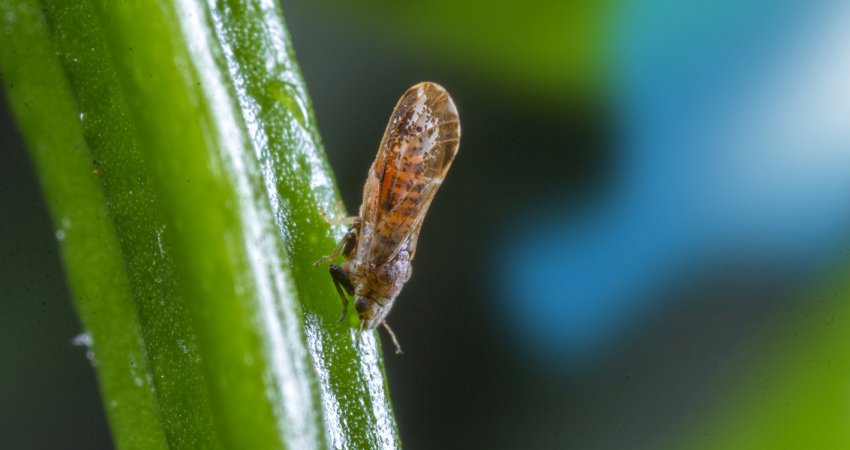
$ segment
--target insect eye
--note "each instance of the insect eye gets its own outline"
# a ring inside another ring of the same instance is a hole
[[[355,301],[355,309],[360,313],[361,313],[365,312],[368,308],[368,302],[366,298],[362,297],[357,297]]]

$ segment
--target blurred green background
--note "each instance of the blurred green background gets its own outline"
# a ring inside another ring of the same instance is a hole
[[[385,358],[390,389],[403,443],[409,448],[577,448],[850,449],[850,369],[847,295],[850,241],[850,98],[848,52],[850,8],[840,2],[677,2],[658,0],[611,2],[388,2],[282,1],[283,10],[315,108],[322,136],[348,211],[356,211],[366,174],[397,96],[416,81],[438,81],[453,94],[464,127],[460,152],[422,230],[414,273],[389,319],[406,353]],[[7,448],[108,448],[112,446],[85,349],[71,343],[81,330],[71,306],[48,216],[14,123],[5,107],[0,118],[0,212],[0,439]]]

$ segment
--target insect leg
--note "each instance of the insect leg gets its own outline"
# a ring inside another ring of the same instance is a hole
[[[359,347],[360,343],[361,337],[365,329],[365,323],[366,323],[365,319],[361,319],[360,322],[360,327],[357,333],[356,338],[356,342]]]
[[[389,326],[385,320],[381,323],[388,333],[395,347],[395,353],[397,354],[401,354],[403,353],[401,349],[400,345],[396,337],[396,336]]]
[[[354,289],[346,271],[340,266],[332,263],[329,267],[329,271],[334,283],[334,285],[343,304],[343,309],[339,321],[342,322],[346,316],[348,304],[349,303],[348,299],[343,291],[343,288],[349,295],[353,295]]]
[[[341,254],[348,256],[357,240],[357,236],[359,231],[359,218],[356,218],[358,221],[351,227],[340,241],[337,246],[331,254],[327,256],[325,256],[314,262],[314,266],[317,267],[322,263],[336,259]]]
[[[340,219],[334,219],[329,216],[322,206],[319,209],[321,215],[326,222],[330,225],[350,225],[355,223],[361,219],[357,216],[347,217]]]

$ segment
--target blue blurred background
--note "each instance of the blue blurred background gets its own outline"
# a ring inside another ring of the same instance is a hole
[[[567,2],[509,1],[362,2],[283,0],[282,6],[313,101],[327,152],[349,212],[357,209],[364,178],[395,100],[411,84],[425,79],[441,83],[454,95],[463,123],[461,150],[422,230],[414,275],[389,318],[407,354],[385,359],[403,443],[409,448],[756,449],[850,449],[850,252],[850,2],[612,0]],[[0,296],[0,434],[19,448],[102,448],[110,445],[92,374],[82,349],[70,345],[80,328],[73,315],[44,206],[8,113],[3,113],[0,200],[6,219],[0,221]]]

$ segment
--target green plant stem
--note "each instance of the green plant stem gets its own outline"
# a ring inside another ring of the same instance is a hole
[[[5,0],[0,3],[3,42],[0,46],[0,64],[3,86],[38,173],[55,226],[70,287],[74,294],[76,308],[87,334],[98,375],[105,408],[117,447],[124,449],[164,449],[168,447],[160,422],[158,402],[151,386],[145,345],[126,273],[121,263],[123,259],[117,235],[99,182],[92,170],[90,150],[82,132],[78,109],[37,2],[14,2]]]
[[[330,169],[327,165],[306,89],[297,67],[290,41],[277,8],[261,1],[210,0],[215,33],[220,43],[244,118],[251,129],[251,141],[260,164],[275,220],[284,243],[300,299],[306,310],[308,343],[319,379],[325,416],[332,445],[338,448],[393,448],[398,446],[398,437],[388,396],[379,349],[373,331],[366,332],[358,345],[355,329],[358,325],[354,314],[350,314],[347,326],[336,323],[341,307],[325,267],[318,271],[311,263],[332,250],[344,232],[341,228],[330,239],[321,210],[332,211],[341,203],[334,187]],[[249,20],[259,15],[264,20]]]
[[[322,151],[309,101],[277,5],[262,1],[164,1],[149,2],[1,0],[3,43],[0,48],[3,84],[38,171],[58,235],[77,310],[92,341],[99,381],[116,445],[121,448],[391,448],[399,446],[376,339],[370,331],[357,345],[354,323],[336,324],[340,306],[326,272],[309,264],[334,247],[334,235],[319,214],[320,206],[331,210],[339,201]]]

